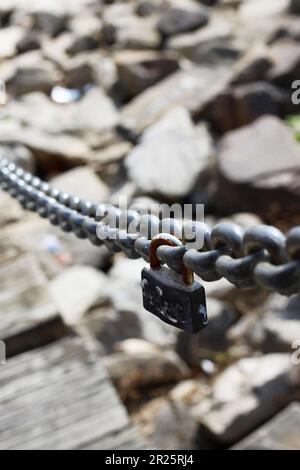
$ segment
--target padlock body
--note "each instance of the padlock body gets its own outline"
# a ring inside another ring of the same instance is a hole
[[[190,333],[196,333],[203,329],[208,323],[207,316],[205,293],[204,287],[196,282],[189,286],[184,284],[181,276],[167,268],[163,267],[158,269],[144,268],[142,272],[142,280],[143,302],[144,308],[159,318],[166,323]]]

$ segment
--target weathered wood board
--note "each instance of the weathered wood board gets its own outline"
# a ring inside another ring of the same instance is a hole
[[[121,403],[101,363],[101,358],[87,351],[80,338],[66,338],[46,347],[20,355],[8,360],[6,365],[0,367],[0,450],[15,449],[93,449],[136,448],[141,448],[141,443],[133,430],[125,408]]]
[[[84,447],[84,450],[105,450],[109,449],[120,450],[141,450],[146,449],[145,444],[134,427],[130,426],[131,427],[126,428],[120,432],[106,436],[99,441],[95,441],[90,443]]]
[[[300,403],[293,403],[285,409],[270,421],[253,433],[248,437],[233,447],[234,450],[300,450]]]
[[[7,346],[7,353],[8,357],[49,343],[58,339],[67,334],[67,329],[58,315],[57,310],[49,295],[47,288],[47,279],[40,266],[38,261],[34,255],[27,253],[22,253],[18,255],[9,257],[0,264],[0,339],[5,341]]]

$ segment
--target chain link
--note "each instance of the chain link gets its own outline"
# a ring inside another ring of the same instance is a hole
[[[162,246],[158,248],[157,254],[162,264],[166,264],[172,269],[179,272],[182,267],[182,263],[206,281],[214,281],[223,277],[240,288],[250,288],[260,286],[287,296],[300,292],[300,227],[295,227],[286,236],[275,227],[264,225],[257,225],[244,230],[234,223],[221,223],[211,228],[203,222],[183,221],[183,230],[192,225],[205,242],[201,250],[189,249],[183,244],[177,247]],[[18,200],[24,209],[38,213],[41,217],[46,218],[54,225],[60,227],[63,231],[73,233],[80,239],[87,239],[96,246],[105,244],[111,252],[124,252],[129,259],[142,258],[149,263],[150,246],[151,242],[150,233],[161,233],[166,221],[152,215],[141,215],[134,211],[123,212],[110,204],[96,204],[58,190],[35,176],[0,157],[0,187]],[[106,214],[113,210],[116,217],[125,219],[128,227],[133,219],[137,224],[139,233],[125,233],[102,222],[98,214]]]

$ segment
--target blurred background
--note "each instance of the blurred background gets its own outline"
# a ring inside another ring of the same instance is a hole
[[[225,220],[240,224],[244,228],[259,223],[273,224],[285,232],[300,221],[300,0],[0,0],[0,77],[1,83],[0,154],[61,189],[94,202],[118,203],[119,196],[126,196],[129,202],[149,206],[155,202],[205,203],[205,220],[210,226]],[[169,327],[143,309],[140,276],[144,260],[133,261],[62,232],[34,214],[28,213],[4,192],[0,192],[0,337],[7,347],[7,365],[0,365],[0,448],[107,449],[147,449],[300,448],[299,429],[300,368],[291,357],[300,346],[300,298],[289,298],[258,289],[240,290],[223,279],[206,285],[209,326],[195,337]]]

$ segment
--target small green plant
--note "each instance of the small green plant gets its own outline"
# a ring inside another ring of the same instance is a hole
[[[300,116],[287,116],[285,119],[285,121],[289,127],[290,127],[294,130],[296,139],[299,143],[300,141]]]

